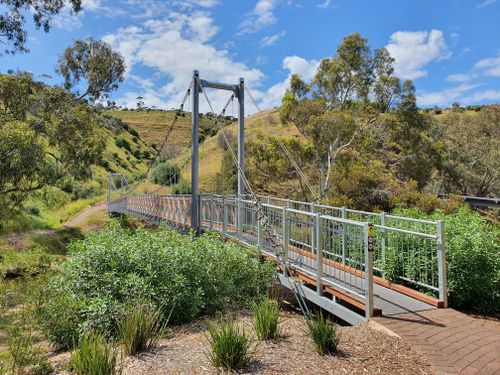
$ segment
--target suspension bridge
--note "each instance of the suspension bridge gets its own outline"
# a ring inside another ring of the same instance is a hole
[[[279,281],[292,291],[305,315],[309,314],[308,302],[317,305],[353,325],[362,324],[374,316],[380,315],[389,316],[447,307],[444,222],[432,221],[357,210],[289,199],[259,195],[254,192],[245,174],[244,119],[246,93],[260,113],[261,111],[242,77],[236,85],[208,81],[200,78],[198,71],[195,72],[178,111],[183,111],[187,99],[191,97],[192,122],[191,195],[172,195],[160,194],[162,187],[151,193],[143,194],[135,193],[140,180],[129,186],[122,173],[110,173],[107,207],[108,212],[133,216],[152,223],[162,223],[180,230],[192,230],[197,234],[206,231],[217,231],[224,237],[255,248],[265,257],[276,260]],[[200,194],[198,186],[199,158],[198,137],[200,94],[204,96],[211,111],[215,112],[206,92],[208,88],[230,91],[230,97],[214,121],[219,128],[238,172],[238,189],[235,195]],[[238,102],[238,149],[234,151],[219,121],[235,98]],[[305,186],[317,198],[317,193],[284,144],[280,142],[280,146]],[[148,171],[154,163],[165,146],[177,120],[176,115],[167,130],[165,138]]]

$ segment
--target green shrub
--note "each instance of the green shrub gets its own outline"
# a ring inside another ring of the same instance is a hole
[[[215,235],[204,235],[194,241],[174,231],[163,229],[152,231],[142,230],[132,231],[124,229],[113,223],[109,228],[87,238],[70,244],[69,249],[70,258],[63,264],[61,273],[52,280],[48,292],[55,297],[48,298],[43,308],[48,312],[44,315],[49,338],[61,346],[67,346],[70,338],[86,330],[101,332],[115,336],[117,331],[116,323],[123,317],[135,301],[146,301],[156,308],[165,322],[170,315],[173,321],[188,321],[201,314],[210,314],[230,306],[247,306],[265,293],[272,280],[273,269],[270,264],[262,263],[256,255],[238,245],[223,242]],[[61,306],[71,303],[76,310],[66,318],[62,316]],[[54,312],[53,320],[49,312]]]
[[[261,340],[268,340],[275,339],[279,334],[279,306],[277,302],[273,300],[268,299],[264,299],[258,304],[254,307],[253,312],[253,326],[258,338]]]
[[[172,194],[191,194],[191,185],[187,182],[184,180],[180,180],[178,183],[172,186]]]
[[[118,136],[115,141],[115,145],[120,148],[123,148],[130,151],[131,150],[130,143],[122,136]]]
[[[85,334],[82,338],[78,346],[71,357],[70,364],[70,368],[78,375],[112,375],[121,373],[121,370],[117,369],[117,353],[111,345],[107,343],[106,339],[102,335],[96,334]]]
[[[223,368],[228,370],[241,368],[245,366],[249,359],[252,342],[250,337],[243,329],[238,326],[232,318],[227,318],[218,325],[212,324],[209,327],[208,341],[210,349],[208,356],[213,366]]]
[[[0,274],[5,279],[9,279],[18,277],[35,275],[49,269],[51,264],[52,258],[48,255],[39,247],[35,247],[24,251],[8,250],[3,252],[0,257]]]
[[[164,162],[162,162],[152,169],[149,176],[151,181],[156,184],[163,185],[167,185],[167,186],[175,184],[179,181],[180,175],[180,170],[178,166],[174,165]]]
[[[117,334],[124,348],[125,354],[129,355],[133,355],[137,353],[156,346],[158,341],[161,337],[165,330],[168,320],[162,321],[162,317],[159,310],[155,310],[144,301],[134,306],[117,324]]]
[[[31,215],[35,216],[39,216],[40,214],[40,208],[34,205],[29,205],[31,206],[26,207],[26,211]]]
[[[455,213],[447,214],[439,210],[430,215],[426,215],[416,210],[402,209],[394,210],[394,214],[432,220],[445,220],[445,241],[447,272],[447,279],[448,293],[450,306],[482,313],[499,313],[500,306],[500,229],[489,224],[482,216],[466,207],[461,207]],[[411,264],[404,264],[403,260],[398,260],[397,265],[400,270],[392,271],[396,277],[403,267],[411,270]],[[393,247],[395,252],[398,245],[389,243]],[[434,270],[434,277],[437,281],[437,270]],[[408,259],[408,262],[415,263],[414,259]]]
[[[340,333],[332,321],[326,318],[321,312],[307,321],[309,333],[315,344],[317,352],[321,355],[332,354],[336,352],[340,338]]]

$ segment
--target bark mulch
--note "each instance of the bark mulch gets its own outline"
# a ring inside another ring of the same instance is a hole
[[[308,335],[304,318],[294,313],[284,312],[281,317],[282,337],[274,342],[258,342],[252,359],[245,368],[236,372],[244,374],[383,374],[419,375],[431,374],[429,362],[413,350],[405,340],[369,326],[357,327],[339,327],[342,333],[338,354],[324,357],[317,354],[312,341]],[[124,371],[125,375],[190,374],[216,374],[221,372],[212,367],[206,355],[208,351],[206,340],[207,328],[210,321],[208,319],[172,328],[168,338],[161,341],[157,348],[126,359]],[[250,318],[246,316],[238,319],[246,327],[247,332],[251,332]]]

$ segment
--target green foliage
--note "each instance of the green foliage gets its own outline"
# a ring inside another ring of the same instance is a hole
[[[118,136],[115,141],[115,145],[120,148],[123,148],[129,151],[131,150],[130,144],[126,138],[122,136]]]
[[[73,46],[65,49],[64,53],[60,56],[57,68],[57,72],[64,78],[64,86],[66,90],[70,90],[81,85],[82,79],[87,81],[87,88],[83,93],[75,92],[74,95],[82,98],[88,95],[92,101],[100,98],[103,94],[106,95],[118,88],[118,84],[124,80],[125,66],[123,57],[117,52],[113,51],[110,45],[103,41],[88,38],[85,40],[76,40]]]
[[[152,169],[149,177],[152,182],[156,184],[163,185],[167,185],[167,186],[175,184],[179,181],[180,177],[180,171],[179,167],[166,162],[162,162]]]
[[[258,304],[254,307],[253,312],[253,326],[258,338],[261,340],[271,340],[276,338],[279,334],[279,306],[276,300],[264,299]]]
[[[70,0],[68,3],[57,0],[32,0],[28,1],[2,1],[2,12],[0,15],[0,30],[1,40],[4,50],[3,52],[7,54],[14,54],[20,52],[28,52],[26,47],[27,35],[25,24],[25,13],[32,15],[35,27],[38,29],[42,28],[46,33],[50,30],[52,18],[56,15],[68,4],[72,11],[77,12],[81,11],[81,0]]]
[[[39,247],[35,247],[24,251],[8,250],[1,253],[0,258],[0,273],[3,277],[5,279],[15,278],[23,276],[29,276],[37,274],[46,270],[51,266],[51,258]]]
[[[337,352],[337,348],[340,340],[340,333],[334,323],[320,312],[320,313],[307,321],[309,333],[315,344],[317,352],[321,355],[333,354],[333,353]]]
[[[500,308],[500,232],[497,227],[488,224],[486,220],[477,213],[472,211],[467,207],[462,207],[452,214],[446,214],[439,210],[430,215],[426,215],[416,210],[402,209],[395,210],[394,214],[434,220],[445,220],[446,253],[449,302],[451,306],[463,309],[485,313],[498,313]],[[405,264],[395,252],[401,241],[408,241],[408,237],[398,236],[389,242],[387,270],[393,279],[401,275],[402,269],[411,269],[411,264]],[[414,262],[409,257],[408,262]],[[434,274],[435,280],[438,274]]]
[[[188,321],[201,314],[217,312],[230,306],[247,305],[264,293],[270,284],[274,269],[268,264],[262,264],[254,254],[234,244],[222,242],[214,235],[204,235],[193,242],[187,237],[166,229],[154,231],[139,230],[131,232],[112,225],[109,229],[70,245],[70,259],[64,264],[61,274],[54,279],[47,292],[51,296],[41,308],[49,338],[61,346],[69,346],[71,339],[86,329],[116,335],[116,322],[122,318],[134,301],[146,301],[159,310],[164,322],[170,316],[175,321]],[[57,312],[64,304],[71,307],[69,313]]]
[[[156,346],[162,335],[165,331],[168,320],[164,320],[160,313],[162,310],[155,310],[144,301],[139,303],[127,312],[125,316],[121,318],[117,325],[117,335],[124,348],[125,354],[132,355]]]
[[[117,365],[117,352],[110,344],[109,345],[103,335],[96,334],[85,334],[80,341],[77,347],[71,356],[70,367],[77,375],[110,375],[121,374],[122,372]]]
[[[209,327],[208,341],[210,348],[209,358],[213,366],[223,368],[227,370],[239,369],[245,366],[249,359],[251,349],[252,341],[249,335],[241,328],[237,324],[232,318],[227,318],[218,325],[212,323]]]
[[[191,184],[186,181],[182,179],[179,182],[172,186],[172,194],[191,194]]]

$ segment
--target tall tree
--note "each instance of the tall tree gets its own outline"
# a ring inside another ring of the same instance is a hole
[[[26,47],[27,35],[25,23],[26,23],[26,14],[32,15],[34,24],[37,29],[42,29],[47,33],[50,29],[53,16],[58,14],[65,6],[69,6],[73,12],[80,12],[82,0],[0,0],[1,9],[0,18],[0,42],[3,46],[3,52],[7,54],[12,54],[29,51]]]
[[[77,100],[87,96],[92,100],[97,100],[102,96],[106,96],[111,92],[117,89],[119,84],[124,80],[125,66],[123,57],[112,49],[110,45],[103,41],[88,38],[88,39],[75,41],[73,46],[67,48],[59,58],[59,62],[57,67],[57,71],[64,79],[64,87],[75,95]],[[81,85],[85,87],[82,92]]]
[[[340,155],[360,144],[365,132],[377,119],[379,114],[394,105],[399,94],[399,79],[393,76],[392,60],[385,49],[372,51],[366,38],[361,37],[357,32],[345,37],[333,57],[324,59],[320,64],[314,80],[308,84],[297,75],[291,76],[291,86],[284,95],[280,115],[283,123],[293,123],[311,143],[319,173],[320,198],[326,198],[331,185],[331,177],[336,162]],[[373,96],[376,100],[372,101]]]

